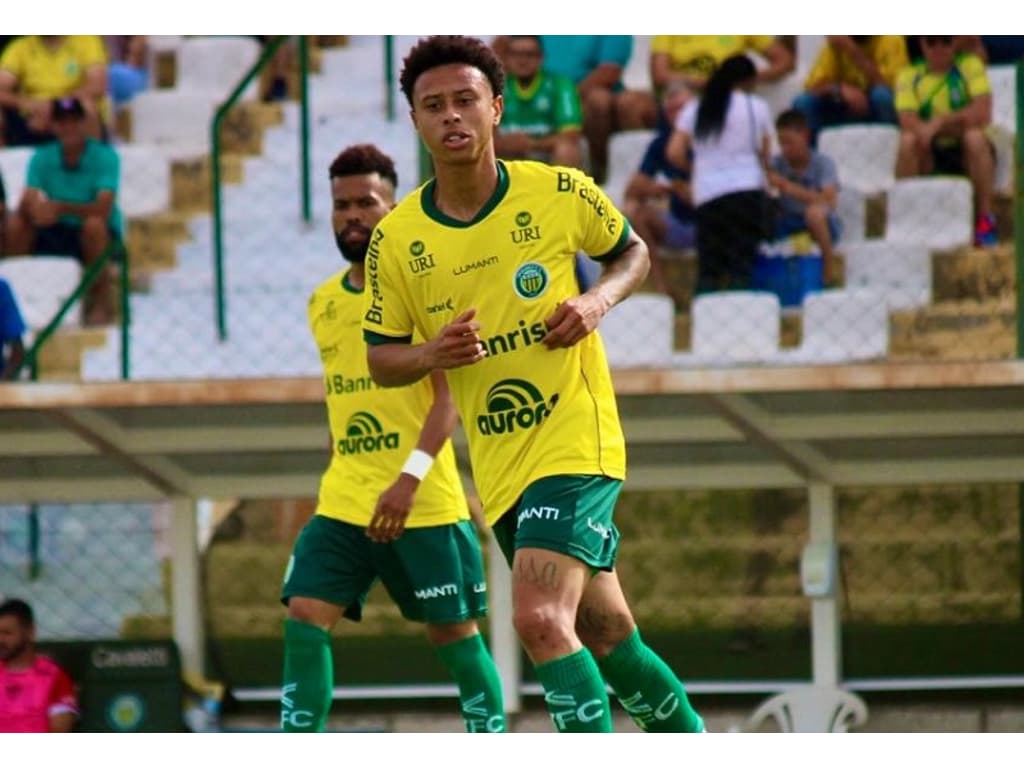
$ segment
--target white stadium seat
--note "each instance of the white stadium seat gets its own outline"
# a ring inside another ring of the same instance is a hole
[[[803,303],[802,340],[798,348],[791,350],[781,350],[772,362],[783,364],[831,364],[884,358],[888,350],[888,332],[889,320],[888,307],[884,294],[870,290],[830,290],[807,294]]]
[[[83,269],[75,258],[60,256],[40,256],[11,257],[0,260],[0,274],[10,285],[28,328],[36,333],[45,327],[53,318],[67,297],[71,295],[81,279]],[[79,300],[66,316],[61,326],[79,326],[81,317],[81,304]]]
[[[920,243],[932,249],[951,249],[972,243],[973,236],[973,197],[970,182],[963,177],[941,176],[896,180],[887,194],[887,211],[885,239],[893,242]]]
[[[926,305],[931,302],[932,288],[932,276],[931,255],[927,247],[919,244],[896,242],[882,239],[845,244],[842,248],[845,261],[845,285],[849,288],[866,288],[882,292],[891,310],[910,309]]]
[[[778,351],[780,332],[780,303],[777,294],[760,291],[726,291],[699,295],[693,299],[692,308],[691,352],[673,354],[673,364],[679,366],[708,366],[762,363],[771,359]]]
[[[674,345],[675,312],[673,299],[662,294],[635,294],[612,308],[602,320],[599,327],[599,332],[604,342],[609,363],[612,368],[651,367],[668,367],[671,363]]]
[[[818,151],[832,158],[836,165],[841,187],[854,189],[870,196],[886,190],[894,183],[895,164],[899,145],[899,129],[889,125],[861,125],[857,124],[825,128],[818,135]]]

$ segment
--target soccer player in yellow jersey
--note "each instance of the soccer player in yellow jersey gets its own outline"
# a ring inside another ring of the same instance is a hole
[[[619,534],[611,518],[625,472],[625,449],[607,359],[596,327],[605,313],[639,286],[648,271],[648,249],[605,195],[582,171],[527,161],[496,161],[493,138],[502,117],[504,73],[492,50],[474,37],[438,36],[419,41],[406,57],[400,80],[418,132],[433,159],[436,177],[408,196],[376,226],[367,253],[364,329],[371,375],[384,386],[404,386],[444,369],[467,436],[474,476],[488,520],[512,568],[514,625],[545,691],[545,701],[557,731],[610,732],[612,723],[605,679],[636,722],[647,731],[702,731],[703,725],[675,674],[641,639],[614,569]],[[578,249],[604,262],[601,278],[581,295],[574,278],[574,258]]]
[[[366,250],[373,227],[393,207],[397,177],[392,160],[373,145],[354,145],[340,153],[329,168],[333,203],[332,223],[338,248],[350,265],[321,284],[311,296],[307,316],[322,359],[332,446],[331,461],[321,480],[317,511],[298,537],[283,581],[282,600],[287,606],[281,724],[284,731],[322,731],[331,703],[334,677],[329,632],[342,616],[357,622],[369,588],[379,578],[406,619],[425,623],[427,637],[458,684],[463,718],[469,732],[504,732],[503,698],[497,669],[479,634],[476,619],[486,614],[486,588],[481,553],[449,439],[457,419],[444,376],[439,372],[401,389],[382,389],[371,380],[360,326]]]

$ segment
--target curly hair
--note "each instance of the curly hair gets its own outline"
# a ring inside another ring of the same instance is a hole
[[[31,606],[26,602],[17,598],[10,598],[0,604],[0,616],[14,616],[23,628],[30,628],[34,626],[34,615]]]
[[[377,173],[382,178],[390,181],[393,187],[397,188],[398,182],[396,170],[392,159],[373,144],[361,144],[350,146],[339,153],[329,167],[329,178],[333,179],[337,177]]]
[[[476,68],[482,72],[488,80],[494,96],[503,95],[505,79],[504,69],[498,57],[488,45],[476,38],[459,35],[437,35],[420,40],[410,51],[403,61],[403,67],[400,77],[401,88],[410,105],[413,106],[413,91],[416,81],[425,71],[448,64],[465,64]]]

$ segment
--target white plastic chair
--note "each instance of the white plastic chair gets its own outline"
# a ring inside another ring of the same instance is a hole
[[[40,331],[51,321],[67,297],[74,291],[81,279],[82,270],[78,261],[72,257],[39,255],[12,257],[0,260],[0,274],[9,284],[17,301],[26,325],[32,331]],[[62,326],[73,327],[80,325],[81,315],[81,302],[77,302],[65,316]]]
[[[177,89],[144,91],[134,97],[130,106],[132,117],[132,143],[157,145],[169,157],[179,158],[204,155],[209,152],[211,123],[215,112],[215,100],[206,92],[185,92]]]
[[[760,363],[770,360],[778,351],[780,331],[780,302],[776,293],[757,291],[727,291],[696,295],[692,304],[691,353],[673,353],[673,364],[679,366],[707,365],[714,366]]]
[[[992,96],[992,125],[990,133],[996,152],[995,188],[999,191],[1012,192],[1015,148],[1016,119],[1016,67],[1012,65],[989,66],[987,70]]]
[[[6,206],[8,210],[13,210],[19,203],[26,185],[27,172],[30,160],[34,151],[34,147],[13,147],[9,148],[0,148],[0,172],[2,176],[6,194]]]
[[[854,189],[841,186],[838,195],[836,211],[842,226],[839,249],[844,252],[846,243],[864,240],[866,233],[866,199],[864,193]]]
[[[199,37],[183,39],[178,46],[176,54],[177,70],[175,89],[185,92],[209,91],[215,94],[220,101],[225,100],[247,71],[256,61],[260,55],[261,45],[251,37],[235,36],[220,37]],[[258,78],[246,90],[244,98],[251,99],[257,96]]]
[[[851,289],[871,289],[883,293],[891,310],[913,309],[930,303],[932,294],[932,268],[931,255],[927,247],[918,244],[895,242],[883,239],[849,243],[841,247],[845,260],[845,286]]]
[[[894,242],[925,244],[930,249],[951,249],[970,244],[973,237],[973,197],[971,185],[965,178],[952,176],[898,179],[887,192],[887,213],[885,239]]]
[[[800,346],[792,350],[781,350],[773,361],[780,364],[832,364],[885,358],[888,350],[889,330],[888,306],[882,293],[869,290],[835,290],[808,294],[803,301],[803,334]]]
[[[741,730],[750,732],[759,730],[766,720],[773,717],[782,733],[839,733],[863,726],[868,720],[868,711],[866,705],[860,697],[843,689],[809,685],[784,691],[769,698],[760,704],[746,721]]]
[[[635,294],[612,308],[600,323],[599,332],[604,342],[607,357],[611,368],[666,367],[671,364],[674,342],[674,303],[670,297],[660,294]]]
[[[648,146],[657,133],[653,130],[642,129],[613,133],[609,141],[609,157],[606,181],[602,188],[617,207],[623,204],[625,191],[631,177],[636,172]]]
[[[855,189],[867,195],[871,195],[889,189],[895,181],[894,173],[899,144],[900,129],[889,125],[866,124],[862,125],[848,125],[825,128],[819,133],[818,148],[821,153],[832,158],[836,165],[841,187]]]
[[[121,175],[118,193],[118,204],[125,218],[148,216],[168,209],[170,205],[171,187],[171,175],[170,164],[165,154],[149,145],[118,145],[117,150],[120,160]]]

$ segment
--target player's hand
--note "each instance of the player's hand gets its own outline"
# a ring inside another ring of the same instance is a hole
[[[548,331],[544,338],[544,343],[549,349],[566,348],[573,346],[596,328],[608,309],[598,297],[583,293],[560,304],[552,315],[545,321]]]
[[[428,342],[428,367],[432,369],[448,369],[461,367],[479,362],[487,356],[486,349],[481,338],[478,334],[480,327],[473,319],[476,313],[476,309],[469,309],[443,328],[437,337]]]
[[[379,498],[371,521],[365,533],[371,540],[381,543],[385,543],[397,540],[404,531],[406,522],[412,507],[413,500],[419,481],[413,476],[402,473],[392,485],[383,492]]]

